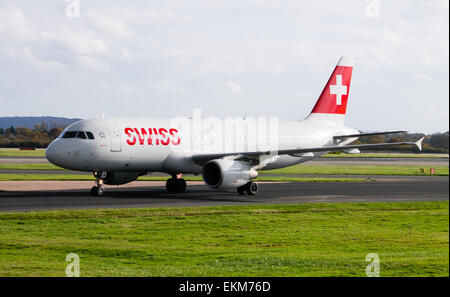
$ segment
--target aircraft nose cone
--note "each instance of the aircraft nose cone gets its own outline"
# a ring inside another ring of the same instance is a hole
[[[48,161],[53,164],[57,165],[58,161],[58,155],[59,155],[56,148],[58,146],[56,143],[56,141],[54,141],[47,147],[45,155]]]

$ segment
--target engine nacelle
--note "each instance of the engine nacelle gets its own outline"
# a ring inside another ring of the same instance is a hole
[[[236,189],[236,188],[246,184],[249,180],[257,177],[258,173],[254,169],[250,168],[248,164],[244,162],[224,159],[216,159],[208,162],[203,166],[202,174],[205,184],[210,187],[216,189],[228,190],[229,189]]]
[[[136,180],[143,173],[137,172],[108,172],[104,178],[103,179],[103,183],[109,185],[119,185],[128,183]]]

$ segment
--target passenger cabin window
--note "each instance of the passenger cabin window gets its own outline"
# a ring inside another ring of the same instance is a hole
[[[86,132],[87,137],[90,139],[94,139],[94,135],[90,132],[88,132],[90,131]]]
[[[84,139],[86,139],[86,136],[84,132],[82,131],[78,131],[77,136],[77,138]]]

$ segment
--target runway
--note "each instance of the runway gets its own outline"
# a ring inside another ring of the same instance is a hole
[[[104,208],[164,207],[213,206],[228,205],[271,204],[323,203],[332,202],[347,202],[436,201],[449,200],[449,176],[399,176],[397,177],[381,177],[369,182],[275,183],[260,183],[260,192],[257,196],[239,195],[234,192],[219,192],[209,189],[200,182],[188,182],[188,191],[183,194],[170,194],[165,191],[163,182],[148,182],[140,181],[117,187],[111,186],[106,188],[105,197],[92,197],[89,192],[92,182],[80,181],[76,182],[46,181],[35,182],[33,187],[25,188],[21,187],[31,182],[17,182],[17,189],[12,182],[3,182],[0,187],[7,190],[0,193],[0,212],[14,212],[67,209]],[[8,184],[11,190],[7,188]]]

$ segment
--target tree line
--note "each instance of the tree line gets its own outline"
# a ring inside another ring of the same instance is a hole
[[[449,153],[449,131],[443,133],[435,133],[430,135],[426,135],[421,133],[405,133],[393,134],[381,135],[367,136],[359,138],[354,144],[377,143],[385,142],[389,143],[398,142],[414,142],[424,137],[422,145],[422,152],[427,153]],[[376,148],[370,149],[373,151],[385,151],[406,152],[410,152],[412,148],[404,146],[393,146],[388,149],[384,148]]]
[[[17,127],[12,126],[5,129],[0,127],[0,147],[11,148],[46,148],[65,128],[64,126],[56,124],[51,124],[43,123],[41,124],[35,125],[33,129],[26,127]]]
[[[17,127],[12,126],[5,129],[0,127],[0,147],[17,148],[17,147],[36,148],[45,148],[67,127],[64,125],[54,123],[50,124],[44,122],[40,124],[35,125],[33,129],[25,127]],[[423,144],[423,152],[434,153],[449,153],[449,133],[448,131],[444,133],[436,133],[428,135],[417,133],[404,133],[388,135],[380,135],[361,137],[353,144],[389,142],[416,141],[422,137],[425,137]],[[412,148],[401,146],[388,148],[389,151],[406,152],[410,152]],[[380,148],[371,150],[375,151],[386,151],[386,148]]]

